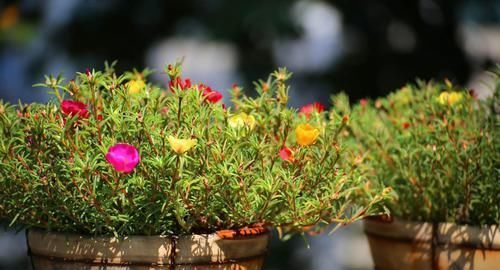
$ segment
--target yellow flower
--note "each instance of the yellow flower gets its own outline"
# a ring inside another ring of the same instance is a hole
[[[251,131],[255,126],[256,121],[255,119],[252,115],[248,115],[245,120],[245,124],[250,128]]]
[[[233,128],[241,128],[245,126],[249,127],[251,131],[255,126],[256,121],[254,117],[251,115],[246,115],[248,114],[242,112],[229,118],[228,120],[228,124]]]
[[[449,93],[447,92],[443,92],[439,95],[438,99],[439,103],[443,105],[446,105],[448,101]]]
[[[296,139],[297,143],[302,146],[307,146],[312,144],[316,141],[318,137],[320,132],[319,129],[314,127],[309,124],[301,124],[296,127],[295,131]]]
[[[460,102],[463,98],[464,96],[462,92],[453,92],[449,94],[448,102],[453,105],[454,104]]]
[[[238,114],[233,116],[228,119],[228,124],[233,128],[239,128],[244,126],[245,125],[244,118],[240,115],[242,114]]]
[[[405,106],[406,105],[411,101],[413,95],[412,90],[412,89],[407,86],[405,86],[398,91],[391,95],[392,99],[395,103],[397,105]]]
[[[172,136],[168,136],[168,141],[170,145],[174,152],[178,154],[182,154],[187,151],[189,150],[197,144],[197,139],[179,139]]]
[[[453,105],[459,102],[463,99],[463,93],[459,92],[451,91],[453,92],[443,92],[439,95],[438,100],[440,104],[444,105],[449,104],[449,105]]]
[[[135,79],[137,80],[132,80],[127,83],[128,93],[131,94],[135,94],[139,93],[144,89],[146,85],[144,81],[141,79]]]

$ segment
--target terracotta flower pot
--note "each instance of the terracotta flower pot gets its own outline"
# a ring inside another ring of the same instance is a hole
[[[500,230],[498,225],[480,227],[443,223],[434,224],[423,222],[409,222],[398,220],[384,221],[380,219],[365,219],[364,224],[364,230],[367,235],[372,255],[376,269],[384,270],[399,269],[415,270],[438,269],[466,269],[483,270],[500,269]]]
[[[96,269],[118,270],[128,269],[133,270],[174,269],[178,270],[197,269],[261,269],[262,267],[269,240],[269,232],[258,235],[241,237],[230,239],[222,239],[215,234],[201,235],[190,235],[173,238],[158,236],[131,236],[122,238],[108,237],[95,237],[29,230],[27,236],[29,250],[35,270],[75,270],[79,269],[92,270]]]

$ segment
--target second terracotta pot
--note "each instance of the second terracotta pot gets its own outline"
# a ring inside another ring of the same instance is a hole
[[[457,269],[466,269],[483,270],[500,269],[500,231],[498,225],[480,227],[443,223],[434,224],[425,222],[410,222],[399,220],[384,221],[380,219],[365,219],[364,224],[364,230],[367,235],[372,255],[376,269],[385,270],[399,269],[416,270]]]

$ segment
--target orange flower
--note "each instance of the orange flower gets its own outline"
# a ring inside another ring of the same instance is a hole
[[[301,124],[296,127],[295,131],[296,139],[297,143],[302,146],[307,146],[315,143],[318,137],[320,132],[319,129],[314,127],[309,124]]]

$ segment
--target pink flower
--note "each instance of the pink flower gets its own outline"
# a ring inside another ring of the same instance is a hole
[[[325,106],[318,102],[313,102],[315,103],[308,104],[302,107],[301,106],[300,113],[305,115],[308,119],[312,113],[315,112],[319,113],[325,110]]]
[[[133,146],[129,144],[123,143],[119,143],[109,148],[108,152],[106,155],[106,160],[113,166],[115,170],[119,172],[128,173],[132,172],[139,162],[140,160],[140,156],[138,150]]]
[[[169,108],[167,107],[163,107],[160,109],[160,113],[163,115],[167,115],[169,111]]]
[[[223,97],[221,93],[215,90],[212,90],[211,87],[202,84],[199,85],[199,90],[203,92],[203,95],[208,102],[215,103],[219,102]]]
[[[174,88],[179,88],[183,91],[184,91],[191,87],[191,81],[188,77],[184,80],[183,81],[180,77],[176,77],[169,82],[169,87],[172,92],[174,91]]]
[[[66,115],[72,116],[77,115],[82,118],[87,118],[89,117],[89,113],[87,109],[87,105],[81,102],[77,101],[67,100],[63,100],[61,104],[61,108],[62,112]]]
[[[283,160],[293,162],[294,160],[293,154],[292,150],[285,146],[279,152],[279,157]]]

